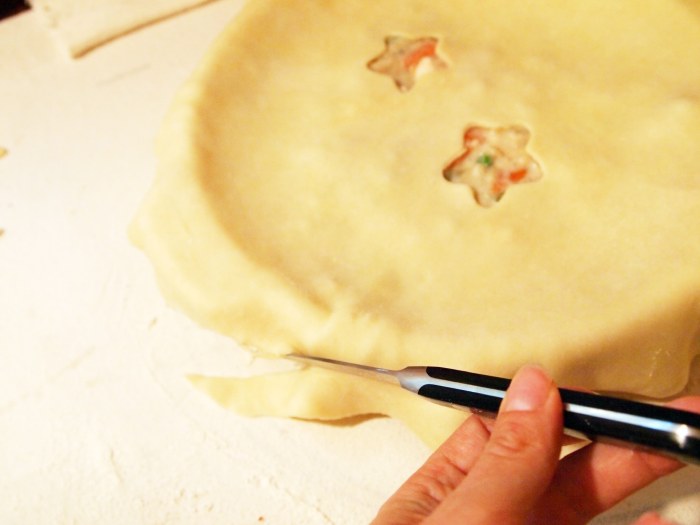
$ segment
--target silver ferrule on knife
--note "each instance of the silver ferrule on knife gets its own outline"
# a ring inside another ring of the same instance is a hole
[[[595,441],[608,442],[624,446],[639,448],[666,455],[687,463],[700,465],[700,414],[611,396],[560,388],[560,393],[564,407],[564,426],[567,434]],[[509,379],[441,367],[425,366],[413,366],[398,370],[378,368],[329,359],[290,353],[287,358],[297,362],[392,383],[437,403],[464,410],[497,413],[510,383]]]

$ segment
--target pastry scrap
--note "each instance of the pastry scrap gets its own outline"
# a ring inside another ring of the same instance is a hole
[[[563,385],[659,397],[673,395],[686,385],[691,361],[700,351],[700,221],[700,15],[681,1],[650,0],[640,12],[638,1],[380,0],[373,2],[294,0],[251,1],[217,42],[174,102],[158,139],[158,177],[132,225],[131,236],[152,262],[167,301],[200,323],[266,355],[280,356],[291,351],[387,368],[430,364],[508,377],[523,363],[540,363]],[[335,420],[360,414],[385,414],[400,419],[430,444],[439,444],[464,417],[464,413],[430,403],[390,385],[321,370],[307,369],[239,377],[193,376],[192,383],[221,404],[243,414]],[[406,35],[407,42],[392,39],[372,67],[390,73],[399,90],[366,67],[385,35]],[[449,65],[423,78],[408,92],[421,63],[439,61],[441,44],[449,53]],[[454,145],[470,123],[461,154]]]

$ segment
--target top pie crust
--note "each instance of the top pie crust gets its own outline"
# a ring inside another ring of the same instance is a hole
[[[159,136],[159,175],[131,228],[132,238],[152,259],[165,297],[197,321],[265,354],[300,352],[394,368],[428,363],[509,377],[523,362],[545,365],[560,384],[654,396],[672,395],[686,384],[691,357],[698,352],[700,247],[700,11],[690,3],[652,0],[641,14],[637,1],[548,2],[401,0],[371,2],[258,0],[249,4],[219,39],[175,101]],[[369,412],[399,416],[431,444],[440,441],[464,415],[429,403],[388,386],[316,369],[247,378],[192,378],[201,389],[243,413],[333,419]],[[468,186],[446,182],[441,170],[461,152],[463,131],[470,126],[523,126],[531,134],[527,147],[544,172],[540,180],[513,188],[489,209],[477,205]],[[418,77],[411,90],[399,91],[390,78],[366,68],[392,34],[436,37],[449,65]]]

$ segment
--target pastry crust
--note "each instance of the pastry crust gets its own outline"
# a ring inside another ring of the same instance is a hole
[[[523,363],[540,362],[563,384],[654,396],[672,395],[686,384],[690,360],[698,350],[700,271],[700,87],[700,16],[680,2],[655,0],[640,17],[637,1],[543,2],[416,0],[368,2],[259,0],[249,4],[217,42],[174,103],[159,137],[159,175],[132,226],[132,237],[153,262],[165,297],[200,323],[270,355],[295,351],[392,368],[428,363],[509,377]],[[440,442],[464,415],[413,397],[393,387],[316,369],[242,379],[193,377],[193,383],[238,412],[332,420],[362,413],[382,413],[401,418],[431,444]],[[447,182],[441,172],[460,151],[464,131],[470,126],[523,126],[532,134],[527,147],[542,167],[542,179],[510,189],[492,208],[479,207],[467,186]],[[390,79],[366,68],[390,34],[436,37],[450,66],[422,75],[409,91],[399,91]]]

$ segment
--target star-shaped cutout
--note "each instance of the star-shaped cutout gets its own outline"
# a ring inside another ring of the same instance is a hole
[[[539,180],[542,176],[542,171],[536,160],[525,150],[531,133],[523,126],[516,125],[508,127],[489,128],[478,126],[469,127],[464,134],[463,152],[448,164],[443,171],[443,176],[447,181],[467,184],[471,189],[478,204],[484,207],[490,207],[500,200],[506,191],[511,185]]]
[[[402,36],[395,35],[386,37],[384,52],[369,62],[366,66],[372,71],[390,76],[400,91],[405,92],[409,90],[414,86],[417,76],[425,70],[433,70],[447,67],[447,62],[438,54],[437,49],[439,42],[437,38],[432,37],[410,38]]]

